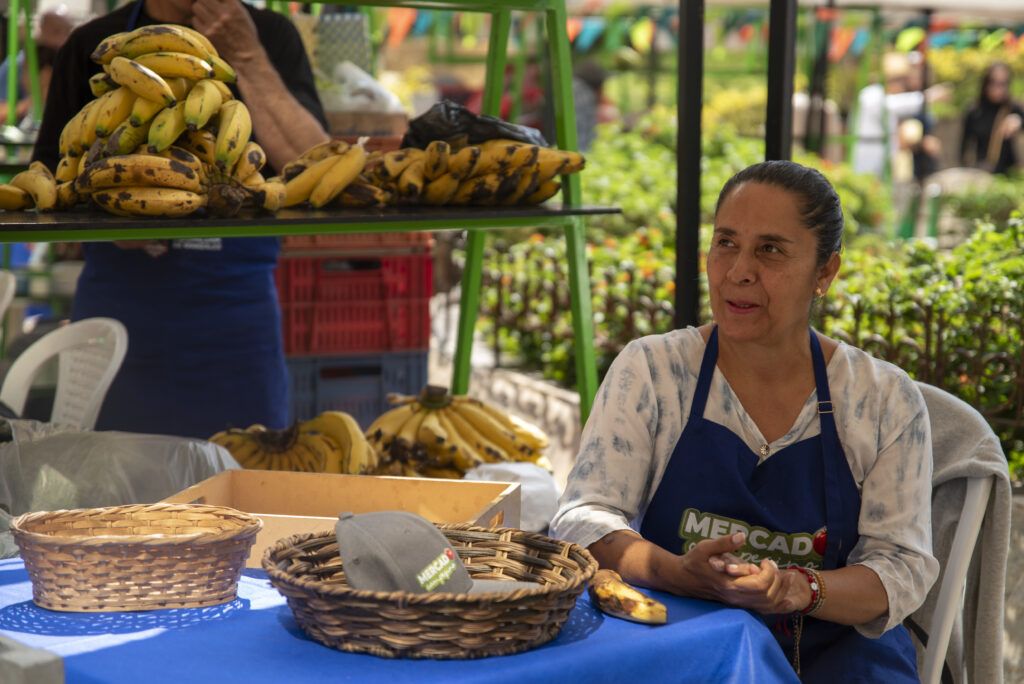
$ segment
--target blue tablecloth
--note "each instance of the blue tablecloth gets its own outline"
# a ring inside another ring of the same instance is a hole
[[[766,627],[750,613],[707,602],[652,593],[669,607],[669,625],[652,627],[610,618],[592,607],[585,592],[556,640],[526,653],[471,661],[392,660],[333,651],[307,638],[297,626],[283,599],[261,573],[249,571],[239,584],[238,598],[229,604],[203,609],[181,609],[135,613],[60,613],[39,608],[31,602],[31,584],[20,560],[0,561],[0,633],[28,645],[45,648],[64,657],[67,683],[196,684],[319,682],[440,682],[464,684],[505,681],[521,683],[582,681],[591,682],[740,682],[754,684],[798,682],[793,670]]]

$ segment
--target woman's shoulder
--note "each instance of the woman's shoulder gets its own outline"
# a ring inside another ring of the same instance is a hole
[[[861,349],[842,342],[836,342],[836,348],[829,366],[830,383],[848,388],[849,396],[859,396],[861,402],[871,401],[886,406],[886,410],[891,410],[898,405],[902,405],[905,411],[916,413],[925,403],[916,383],[907,372],[895,364],[875,357]]]
[[[655,381],[661,376],[662,371],[667,371],[673,375],[679,375],[689,368],[695,373],[694,363],[698,367],[705,348],[705,339],[697,327],[687,327],[659,334],[644,336],[630,341],[619,354],[616,363],[641,364],[646,365]]]

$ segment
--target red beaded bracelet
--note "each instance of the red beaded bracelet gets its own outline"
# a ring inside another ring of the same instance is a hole
[[[791,569],[798,571],[807,579],[811,592],[811,599],[807,606],[799,611],[802,615],[812,615],[820,609],[824,602],[826,596],[824,583],[821,574],[816,570],[799,566],[791,566]]]

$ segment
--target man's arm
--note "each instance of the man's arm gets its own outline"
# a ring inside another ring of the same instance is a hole
[[[223,58],[229,62],[238,74],[238,87],[243,99],[248,102],[255,135],[266,152],[269,164],[278,170],[310,147],[328,139],[321,121],[296,98],[285,84],[281,75],[268,54],[268,46],[261,44],[255,24],[249,13],[238,0],[197,0],[193,7],[193,26],[211,40]],[[297,33],[289,23],[287,31],[283,31],[275,40],[301,44]],[[296,69],[309,69],[303,51],[296,59]],[[287,52],[293,45],[285,45]]]

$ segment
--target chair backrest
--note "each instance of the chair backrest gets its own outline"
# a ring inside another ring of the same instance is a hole
[[[128,341],[127,330],[119,321],[107,318],[90,318],[71,323],[49,333],[35,342],[14,361],[0,388],[0,400],[18,414],[22,412],[34,377],[45,362],[55,356],[59,358],[58,378],[51,421],[89,429],[94,427],[104,398],[126,354]]]
[[[965,681],[963,671],[955,673],[950,670],[943,681],[943,672],[954,627],[964,607],[967,576],[985,517],[996,475],[960,476],[966,482],[962,508],[956,511],[955,531],[946,558],[941,557],[938,539],[934,539],[938,558],[942,567],[941,582],[929,592],[929,599],[934,598],[934,610],[928,622],[921,671],[921,683],[938,684],[952,676],[954,681]],[[953,471],[965,475],[969,470],[965,467],[972,459],[976,463],[982,453],[997,451],[1002,459],[998,440],[985,420],[975,409],[944,390],[922,383],[918,384],[929,410],[935,466],[934,488],[941,487]],[[989,446],[979,451],[979,445]],[[982,465],[980,473],[986,472]]]
[[[5,314],[15,295],[16,287],[16,278],[14,274],[8,271],[0,271],[0,319]]]
[[[952,547],[946,562],[934,612],[927,632],[928,638],[921,675],[921,684],[940,684],[944,664],[956,618],[963,608],[965,588],[967,574],[984,518],[995,477],[968,478],[962,516],[957,526]]]

